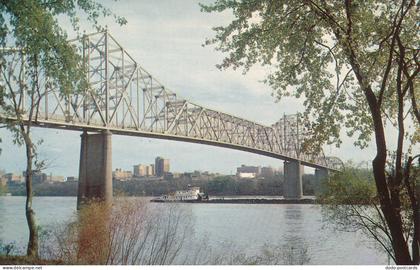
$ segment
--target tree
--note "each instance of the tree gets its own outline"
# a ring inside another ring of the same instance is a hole
[[[112,207],[102,202],[93,202],[81,209],[77,216],[77,221],[66,225],[52,234],[52,238],[47,238],[48,242],[45,248],[46,253],[50,255],[50,259],[57,259],[69,264],[91,264],[128,265],[145,264],[150,265],[179,264],[190,259],[197,252],[184,247],[191,243],[194,232],[192,226],[192,215],[178,204],[151,206],[146,200],[119,198]],[[110,215],[103,215],[106,211]]]
[[[4,184],[0,182],[0,196],[8,193],[8,189],[7,184]]]
[[[265,80],[273,89],[278,99],[284,96],[304,97],[304,118],[312,121],[309,130],[313,131],[312,137],[303,144],[306,151],[319,151],[323,143],[341,145],[340,133],[343,124],[349,136],[358,135],[354,143],[363,148],[374,137],[376,148],[376,155],[372,162],[373,173],[381,210],[390,234],[393,252],[397,264],[419,264],[419,221],[414,219],[414,228],[408,239],[404,233],[401,204],[403,194],[409,193],[410,212],[418,214],[419,204],[409,167],[404,165],[404,156],[410,154],[415,143],[419,142],[420,120],[418,101],[420,94],[418,83],[420,66],[418,59],[419,35],[418,31],[419,11],[419,2],[412,0],[392,1],[354,0],[336,1],[314,0],[288,1],[253,0],[249,1],[220,0],[208,5],[201,5],[203,12],[213,12],[232,11],[234,18],[229,25],[214,28],[216,35],[205,44],[217,44],[217,49],[228,54],[219,67],[243,68],[245,73],[252,66],[258,64],[270,66],[272,71]],[[385,124],[397,130],[397,140],[386,134]],[[396,146],[394,150],[390,145],[393,139]],[[409,245],[412,236],[411,253]]]
[[[238,184],[232,177],[228,176],[220,176],[216,177],[212,180],[208,182],[206,188],[206,192],[212,195],[236,195],[238,192]]]
[[[377,194],[373,177],[371,170],[363,169],[352,164],[346,164],[345,169],[342,173],[333,175],[330,179],[323,179],[321,192],[317,198],[322,205],[323,218],[330,224],[338,230],[351,232],[360,231],[369,237],[373,238],[382,250],[383,249],[395,262],[395,257],[392,249],[390,233],[380,209]],[[413,219],[408,215],[413,214],[409,211],[403,211],[403,222],[404,228],[410,228],[413,224]],[[404,203],[404,210],[407,210],[407,203]],[[410,233],[410,230],[405,230],[405,233]]]
[[[2,0],[0,4],[0,59],[1,63],[0,68],[2,82],[0,88],[0,114],[15,119],[12,121],[0,120],[12,133],[16,144],[25,146],[26,154],[26,169],[25,173],[26,197],[25,211],[30,234],[28,243],[27,256],[38,257],[38,238],[35,215],[32,205],[32,185],[33,171],[45,165],[37,157],[37,143],[33,142],[31,135],[33,123],[37,121],[39,107],[42,96],[42,87],[59,89],[61,95],[68,96],[87,87],[84,74],[81,58],[67,41],[67,35],[64,29],[59,24],[58,17],[62,19],[67,18],[75,31],[79,32],[79,19],[78,14],[84,13],[88,21],[98,28],[97,19],[101,16],[113,15],[119,24],[125,24],[125,19],[117,17],[104,7],[92,0],[54,1],[28,0]]]

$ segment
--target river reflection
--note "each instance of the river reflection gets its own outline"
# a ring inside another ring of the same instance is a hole
[[[361,234],[353,233],[335,232],[323,226],[320,205],[257,205],[235,204],[182,204],[183,208],[188,208],[193,218],[196,239],[205,239],[212,248],[219,250],[227,249],[236,250],[252,256],[260,253],[264,245],[293,247],[293,250],[306,250],[310,259],[309,264],[387,264],[387,259],[386,255],[365,245]],[[4,242],[15,241],[23,247],[28,237],[27,227],[24,212],[24,197],[0,197],[0,239]],[[39,224],[44,228],[68,221],[75,214],[76,197],[36,197],[33,202]]]

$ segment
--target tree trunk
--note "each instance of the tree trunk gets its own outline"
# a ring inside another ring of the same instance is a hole
[[[392,247],[395,255],[396,263],[400,265],[404,265],[413,264],[406,239],[405,240],[401,215],[399,206],[395,207],[391,199],[390,188],[392,193],[396,191],[391,190],[398,187],[392,185],[394,183],[388,183],[386,177],[386,168],[387,148],[384,127],[380,105],[370,85],[367,81],[361,69],[356,56],[350,44],[345,48],[351,66],[361,88],[366,98],[370,111],[372,119],[376,146],[376,155],[372,162],[374,178],[382,211],[391,235],[392,241]]]
[[[392,238],[392,244],[397,264],[407,265],[414,263],[411,259],[406,239],[404,238],[402,222],[400,213],[400,209],[395,209],[391,201],[385,172],[386,158],[386,148],[385,133],[380,110],[377,106],[376,101],[372,103],[374,96],[373,92],[368,88],[365,92],[372,114],[376,143],[377,153],[372,163],[374,176],[377,189],[381,205],[381,209],[387,222]]]
[[[420,253],[419,249],[420,245],[420,215],[419,206],[417,198],[420,198],[418,188],[416,184],[416,180],[417,174],[411,175],[410,171],[413,158],[409,156],[406,166],[404,174],[404,183],[406,187],[408,195],[410,199],[411,207],[413,212],[413,216],[414,222],[413,221],[414,229],[412,242],[411,249],[412,253],[413,263],[417,265],[420,263]]]
[[[33,172],[32,168],[33,156],[33,148],[32,141],[28,133],[25,132],[23,135],[26,149],[27,165],[25,177],[26,185],[26,199],[25,210],[27,222],[29,230],[29,237],[27,251],[27,256],[34,257],[38,257],[38,235],[35,217],[35,213],[32,207],[33,192],[32,187]]]

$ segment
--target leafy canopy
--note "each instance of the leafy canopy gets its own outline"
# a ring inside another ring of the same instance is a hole
[[[321,203],[323,219],[326,225],[341,231],[360,231],[369,237],[376,240],[373,242],[375,246],[384,251],[396,262],[395,254],[392,249],[392,239],[390,236],[390,232],[383,215],[379,208],[379,201],[372,172],[370,170],[356,166],[351,163],[347,163],[344,171],[338,174],[334,174],[331,178],[324,180],[322,184],[322,192],[317,196],[317,200]],[[401,206],[403,231],[407,238],[412,238],[414,233],[413,230],[414,219],[409,197],[404,191],[401,195]],[[412,178],[418,178],[418,172],[419,168],[413,168],[416,172],[413,173]]]
[[[397,103],[397,95],[395,88],[397,83],[398,67],[392,63],[388,72],[387,69],[390,53],[397,54],[391,44],[390,36],[400,22],[400,41],[405,50],[404,66],[404,75],[401,79],[404,87],[409,76],[418,73],[417,49],[419,45],[418,24],[420,14],[417,8],[405,8],[413,5],[414,1],[407,1],[403,9],[406,13],[404,19],[400,21],[401,5],[400,1],[377,1],[369,0],[347,1],[323,1],[251,0],[247,1],[231,0],[217,0],[213,4],[201,5],[203,12],[222,12],[228,10],[232,12],[234,19],[226,26],[215,27],[216,34],[214,38],[206,40],[206,44],[215,44],[217,49],[228,54],[218,68],[242,68],[246,73],[252,65],[269,65],[272,71],[265,80],[273,89],[278,99],[284,96],[304,97],[305,110],[304,117],[311,120],[312,140],[307,141],[307,147],[317,151],[322,143],[326,142],[340,145],[340,127],[345,125],[349,136],[357,135],[356,145],[366,147],[372,135],[372,118],[368,112],[369,107],[362,89],[351,66],[352,56],[357,60],[356,64],[362,72],[364,83],[372,86],[374,94],[380,102],[381,110],[387,117],[391,124],[396,125]],[[414,119],[413,109],[408,97],[403,100]],[[416,83],[411,94],[418,100],[420,92]],[[417,119],[414,130],[420,126]],[[396,61],[394,56],[390,61]]]
[[[66,32],[58,20],[60,19],[68,20],[75,31],[80,35],[80,27],[79,16],[85,14],[88,21],[98,29],[100,28],[97,23],[99,17],[112,15],[119,24],[126,24],[125,19],[112,14],[110,10],[106,8],[102,5],[92,0],[71,0],[67,1],[37,0],[19,0],[9,1],[5,0],[0,2],[0,46],[4,48],[17,48],[23,50],[25,57],[27,72],[27,78],[33,78],[36,72],[45,74],[51,87],[58,89],[64,94],[68,94],[87,86],[84,81],[83,67],[80,62],[81,58],[76,52],[75,48],[68,43],[68,37]],[[2,63],[6,63],[7,54],[3,49],[0,55],[2,59]],[[5,95],[5,90],[1,89],[0,94],[0,98]],[[28,89],[31,90],[32,85],[28,85]]]
[[[68,42],[68,35],[62,26],[67,22],[80,37],[80,16],[85,16],[87,21],[98,30],[103,29],[98,24],[98,18],[112,15],[118,24],[126,24],[126,19],[115,15],[101,4],[91,0],[54,1],[50,0],[15,0],[13,1],[0,1],[0,81],[0,109],[5,115],[17,116],[17,121],[6,121],[6,127],[14,134],[14,143],[23,144],[23,137],[20,129],[16,125],[20,118],[21,114],[25,113],[32,119],[36,118],[36,113],[39,102],[42,97],[41,88],[58,89],[61,96],[67,96],[87,88],[85,68],[75,47]],[[29,102],[29,111],[23,113],[20,108],[23,102]],[[36,145],[30,145],[35,149]]]

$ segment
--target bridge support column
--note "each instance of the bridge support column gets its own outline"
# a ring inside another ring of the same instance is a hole
[[[285,199],[301,199],[303,195],[302,188],[302,177],[304,170],[303,164],[301,165],[300,161],[284,161],[284,176],[283,191],[283,195]]]
[[[316,169],[315,170],[315,177],[318,183],[321,183],[321,181],[328,178],[329,174],[329,173],[328,169],[324,168],[318,168]]]
[[[102,133],[92,134],[88,134],[85,130],[81,136],[81,146],[79,170],[79,179],[77,205],[78,210],[82,204],[92,199],[96,199],[111,203],[112,201],[112,144],[111,138],[112,134],[108,131]]]
[[[324,186],[322,183],[323,181],[329,177],[329,173],[328,169],[324,168],[319,168],[315,169],[315,177],[316,183],[317,189],[316,187],[315,193],[323,192],[324,190]]]

